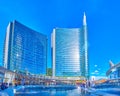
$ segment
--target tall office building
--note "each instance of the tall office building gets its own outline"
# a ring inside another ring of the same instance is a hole
[[[4,57],[3,59],[4,67],[10,70],[17,71],[27,71],[34,74],[46,74],[47,62],[47,38],[46,36],[31,29],[23,25],[16,21],[10,22],[7,28],[6,37],[4,47]]]
[[[86,78],[88,78],[89,74],[88,73],[88,55],[87,38],[87,26],[85,13],[84,12],[83,23],[83,27],[81,28],[59,28],[53,29],[53,32],[51,36],[53,38],[51,39],[52,45],[52,64],[53,76],[66,76],[70,77],[77,76],[82,76]]]

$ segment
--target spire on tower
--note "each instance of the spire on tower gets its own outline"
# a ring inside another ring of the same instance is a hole
[[[86,16],[84,11],[83,22],[84,27],[86,24],[87,26],[86,20]]]

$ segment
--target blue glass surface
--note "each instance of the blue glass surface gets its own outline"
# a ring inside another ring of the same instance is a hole
[[[87,77],[88,75],[88,65],[87,61],[88,62],[85,55],[86,55],[85,51],[85,47],[88,47],[86,46],[85,45],[85,35],[84,28],[56,28],[55,30],[55,34],[53,34],[55,38],[54,37],[55,45],[54,44],[52,50],[55,50],[55,54],[52,55],[55,57],[55,65],[52,66],[55,66],[55,76],[83,76]]]
[[[6,36],[7,39],[9,36],[9,40],[5,42],[8,46],[8,54],[4,53],[5,56],[7,57],[7,68],[14,71],[14,70],[21,71],[27,71],[34,74],[46,74],[47,62],[47,38],[46,36],[31,29],[23,25],[16,21],[12,22],[10,24],[9,30],[8,28],[9,35],[8,37]],[[5,51],[7,48],[7,47],[5,47]],[[6,58],[4,58],[4,62],[5,60]],[[6,63],[5,61],[4,63]]]

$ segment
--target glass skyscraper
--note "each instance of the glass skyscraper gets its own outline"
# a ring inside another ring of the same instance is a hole
[[[51,43],[52,41],[52,65],[53,73],[53,77],[56,76],[65,76],[69,77],[78,76],[82,76],[86,78],[88,78],[89,74],[88,65],[88,55],[87,38],[87,30],[86,17],[84,13],[83,26],[82,28],[59,28],[53,29],[52,38]]]
[[[47,62],[47,38],[46,36],[31,29],[23,25],[16,21],[10,22],[7,28],[6,37],[4,47],[4,57],[3,59],[4,67],[10,70],[17,71],[27,71],[33,74],[46,74]]]

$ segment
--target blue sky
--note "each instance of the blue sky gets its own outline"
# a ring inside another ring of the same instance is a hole
[[[116,63],[120,62],[120,45],[119,41],[120,31],[120,23],[119,25],[120,19],[120,5],[119,7],[120,1],[118,0],[18,0],[11,0],[13,1],[7,0],[1,0],[0,3],[0,65],[2,65],[2,57],[4,38],[5,38],[6,28],[10,20],[11,21],[16,20],[29,27],[39,32],[43,33],[47,35],[49,40],[48,57],[48,67],[51,67],[50,40],[50,36],[53,28],[57,27],[74,28],[78,28],[82,26],[83,11],[84,12],[85,10],[87,17],[88,32],[89,54],[90,74],[93,75],[97,75],[104,76],[106,71],[109,67],[109,60],[111,60],[115,63]]]

